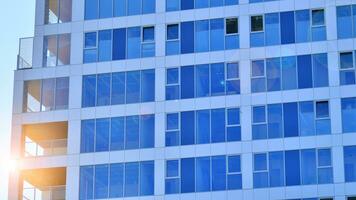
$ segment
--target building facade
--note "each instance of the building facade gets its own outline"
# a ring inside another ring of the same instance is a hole
[[[202,200],[268,199],[279,200],[299,199],[318,200],[356,200],[356,1],[350,0],[37,0],[34,38],[21,38],[18,60],[18,68],[15,72],[12,143],[12,154],[18,161],[19,169],[11,173],[8,199],[38,200],[79,199]]]

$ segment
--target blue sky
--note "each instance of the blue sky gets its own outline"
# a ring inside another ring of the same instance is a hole
[[[11,120],[12,103],[13,77],[13,72],[16,68],[16,57],[18,52],[19,38],[33,36],[34,32],[34,24],[35,0],[1,0],[0,13],[0,25],[1,29],[0,36],[0,89],[1,93],[0,104],[0,178],[0,199],[7,199],[7,184],[6,159],[8,159],[10,144]]]

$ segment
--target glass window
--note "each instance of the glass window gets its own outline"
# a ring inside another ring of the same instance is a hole
[[[283,76],[282,82],[282,86],[283,90],[289,90],[296,89],[297,87],[297,68],[296,57],[292,56],[288,57],[283,57],[282,60],[282,78]]]
[[[171,68],[166,70],[166,100],[170,100],[179,99],[180,97],[180,89],[179,82],[180,84],[179,77],[179,68]]]
[[[226,66],[226,93],[229,94],[240,94],[240,89],[239,70],[239,64],[237,63],[227,63]]]
[[[181,115],[181,145],[188,145],[195,144],[195,115],[194,111],[189,111],[185,112],[182,112]]]
[[[262,31],[264,30],[263,23],[263,16],[261,15],[257,16],[251,16],[251,32],[257,32]]]
[[[181,54],[192,53],[194,52],[194,22],[192,21],[190,22],[182,22],[181,25],[180,35],[181,37]],[[183,2],[185,2],[184,0]]]
[[[116,118],[112,118],[111,121],[111,133],[110,146],[110,150],[112,151],[119,150],[123,150],[125,147],[125,117],[118,117]]]
[[[166,177],[178,177],[179,175],[179,161],[177,160],[170,160],[166,162]]]
[[[317,167],[316,162],[317,164],[316,157],[316,153],[315,149],[308,149],[304,150],[301,150],[301,180],[303,185],[308,185],[317,184]]]
[[[196,10],[198,8],[208,8],[209,6],[209,0],[195,0],[195,6]]]
[[[252,61],[252,72],[251,87],[252,93],[261,92],[262,92],[266,91],[266,87],[265,68],[265,64],[264,60],[255,60],[257,61]]]
[[[318,182],[319,184],[323,184],[332,183],[333,181],[332,159],[331,154],[331,150],[329,149],[319,149],[318,152]]]
[[[181,192],[184,193],[188,193],[195,192],[195,159],[193,158],[183,158],[185,159],[181,159]]]
[[[265,15],[265,39],[266,45],[275,45],[280,44],[280,26],[279,17],[279,13],[271,13]]]
[[[85,33],[85,39],[83,61],[84,59],[84,63],[89,63],[98,61],[97,60],[97,56],[98,52],[97,47],[97,33],[95,32],[91,32],[89,33]]]
[[[254,157],[254,170],[256,171],[267,170],[267,158],[266,154],[255,154]]]
[[[126,103],[135,103],[140,102],[140,95],[141,97],[140,90],[140,83],[141,75],[140,71],[131,71],[126,73]]]
[[[174,40],[179,39],[179,24],[169,24],[171,25],[167,25],[167,40]]]
[[[194,8],[194,0],[181,0],[181,7],[180,5],[181,10],[195,9]]]
[[[95,120],[83,120],[81,123],[81,142],[80,146],[81,152],[82,153],[94,152],[94,146],[95,128]]]
[[[201,111],[196,111],[196,121],[197,127],[196,129],[197,139],[196,143],[199,144],[205,144],[210,143],[210,110],[199,110]]]
[[[270,187],[280,187],[285,185],[284,182],[284,176],[285,178],[284,171],[284,157],[283,152],[273,152],[269,153],[269,183]]]
[[[211,191],[211,182],[210,178],[211,170],[210,164],[211,165],[210,157],[199,157],[201,158],[196,158],[196,170],[195,168],[196,174],[196,192],[204,192]]]
[[[66,65],[70,64],[70,57],[71,39],[71,35],[69,34],[62,34],[58,36],[58,56],[57,64],[58,66],[62,65]]]
[[[108,191],[109,185],[108,187],[109,182],[108,171],[108,165],[96,165],[95,168],[95,173],[94,198],[96,199],[100,199],[107,198],[108,196]]]
[[[85,20],[97,19],[98,17],[98,7],[99,5],[98,0],[85,0]]]
[[[355,182],[356,180],[356,146],[345,146],[344,149],[344,166],[345,182]]]
[[[209,51],[209,20],[202,20],[200,21],[196,21],[195,24],[195,36],[194,40],[195,44],[194,43],[195,48],[195,52],[204,52]]]
[[[41,101],[41,111],[47,111],[54,110],[55,98],[55,79],[45,79],[43,80],[42,81],[42,89],[41,96],[42,94]]]
[[[352,13],[352,9],[351,6],[338,6],[337,9],[337,28],[338,38],[340,39],[349,38],[353,37],[353,18],[351,17]]]
[[[314,76],[313,77],[314,82],[314,87],[325,87],[329,85],[328,74],[328,67],[327,54],[314,54],[313,56],[312,54],[313,64],[313,72]]]
[[[126,163],[125,166],[125,184],[124,188],[125,188],[124,196],[127,197],[138,196],[139,192],[139,186],[138,188],[139,182],[139,163],[135,162],[136,163]]]
[[[111,78],[111,74],[99,74],[97,77],[97,101],[96,105],[99,106],[110,105],[110,94]]]
[[[126,127],[125,132],[126,140],[125,149],[138,149],[139,147],[139,116],[128,116],[130,117],[126,117]]]
[[[223,95],[225,94],[225,69],[224,63],[214,63],[216,64],[211,64],[211,94],[212,96]]]
[[[253,160],[254,158],[253,163],[254,169],[253,180],[254,188],[259,188],[268,187],[268,180],[267,161],[267,156],[264,152],[263,154],[255,154]]]
[[[300,157],[299,152],[298,150],[295,150],[291,151],[286,151],[285,154],[285,161],[286,179],[286,186],[300,185]]]
[[[81,166],[80,169],[80,177],[79,196],[80,200],[89,199],[93,199],[94,197],[94,167],[92,166]]]
[[[56,78],[55,104],[55,109],[57,110],[62,109],[66,109],[68,108],[69,94],[69,78],[67,77],[63,78]]]
[[[140,125],[139,123],[140,129],[140,134],[139,138],[140,142],[140,148],[150,148],[154,147],[154,142],[155,134],[154,136],[155,128],[155,119],[154,115],[143,115],[141,116],[140,117]]]
[[[154,161],[146,161],[140,163],[140,176],[139,174],[140,180],[140,194],[141,196],[152,195],[154,194]]]
[[[353,52],[342,52],[344,53],[340,53],[340,85],[345,85],[354,84],[356,83],[355,74],[354,61],[354,57]]]
[[[130,27],[132,28],[127,28],[127,58],[130,59],[137,58],[141,57],[141,28],[139,27]],[[130,0],[130,2],[133,2],[133,0]]]
[[[210,51],[224,50],[224,19],[211,19],[210,22]]]
[[[315,135],[315,124],[314,117],[315,119],[314,108],[314,103],[312,102],[300,102],[299,104],[299,108],[300,134],[302,136],[308,136]]]
[[[283,137],[283,119],[282,108],[282,104],[271,104],[270,106],[269,104],[267,108],[268,112],[268,138],[279,138]]]
[[[210,0],[210,7],[214,7],[223,6],[223,0]]]
[[[109,18],[113,17],[113,3],[112,1],[114,0],[99,0],[99,18]]]
[[[271,58],[266,60],[266,67],[267,85],[267,90],[270,91],[277,91],[281,90],[281,79],[282,81],[281,74],[281,63],[280,58]],[[288,67],[283,66],[283,64],[285,64],[284,60],[282,59],[282,72],[285,72]],[[292,82],[293,85],[293,79],[291,82]]]
[[[109,147],[110,129],[110,119],[97,119],[96,122],[95,147],[95,152],[109,151]]]
[[[311,55],[303,55],[297,57],[298,69],[298,88],[301,89],[307,88],[311,88],[313,87],[312,68]]]
[[[127,2],[127,6],[128,12],[127,12],[129,16],[132,15],[137,15],[141,14],[142,7],[141,2],[142,4],[142,0],[128,0]]]
[[[24,89],[23,108],[23,112],[39,112],[41,109],[41,80],[33,80],[29,81],[24,81]]]
[[[155,70],[144,70],[142,71],[141,72],[141,84],[140,82],[141,88],[141,102],[151,102],[155,100]]]
[[[329,105],[328,101],[319,101],[321,102],[316,102],[316,118],[325,118],[329,117]]]
[[[114,105],[120,104],[124,104],[125,102],[126,96],[125,98],[126,80],[126,76],[124,72],[120,72],[118,73],[114,73],[112,74],[111,93],[111,104]]]
[[[113,46],[112,59],[115,60],[120,60],[125,59],[127,54],[126,53],[127,42],[126,35],[126,28],[121,28],[119,29],[114,29],[113,32]]]
[[[240,156],[229,156],[228,159],[227,184],[227,189],[230,190],[241,189],[242,187],[242,180],[241,167],[241,163]]]
[[[229,18],[227,19],[226,20],[226,34],[237,34],[238,32],[238,19],[236,18]]]
[[[110,185],[109,192],[110,190],[109,197],[110,198],[114,198],[123,197],[124,176],[124,164],[111,164],[110,167]]]
[[[166,0],[166,11],[176,11],[180,10],[180,0]]]
[[[212,143],[225,142],[226,140],[225,131],[225,109],[215,109],[211,110],[211,141]]]
[[[341,99],[342,112],[342,116],[343,132],[344,133],[356,132],[356,125],[355,121],[356,117],[356,98],[343,98],[345,99]]]
[[[298,104],[296,103],[285,103],[284,105],[283,103],[284,119],[284,136],[287,137],[294,137],[299,135],[298,118]]]
[[[308,10],[300,10],[295,12],[296,18],[296,42],[300,43],[305,42],[307,42],[311,40],[310,25],[311,27],[310,20],[310,11]]]
[[[257,107],[253,107],[253,120],[252,118],[253,123],[252,130],[252,135],[253,139],[265,139],[268,137],[267,134],[266,115],[266,110],[265,106],[255,106]]]
[[[281,12],[280,15],[281,34],[281,44],[288,44],[295,43],[295,26],[294,11],[289,11],[291,12]]]
[[[167,114],[166,119],[166,146],[176,146],[180,144],[179,123],[179,114],[177,113],[170,113],[172,114]]]
[[[195,69],[194,66],[183,66],[185,67],[181,67],[181,98],[184,99],[190,98],[194,98],[194,93],[195,95],[194,88],[194,82],[195,84],[194,77],[194,73]]]
[[[210,78],[210,68],[208,64],[204,65],[197,65],[196,68],[196,74],[195,72],[196,79],[195,77],[196,83],[196,97],[205,97],[210,96],[210,84],[209,86]]]
[[[44,45],[43,66],[46,67],[46,66],[49,67],[57,66],[57,62],[58,48],[58,39],[57,35],[51,35],[49,36],[45,36],[44,39]]]
[[[143,42],[149,42],[154,41],[154,28],[153,26],[151,27],[143,27]]]
[[[112,52],[112,30],[107,30],[103,31],[99,31],[99,37],[98,35],[99,40],[98,47],[99,50],[98,55],[98,61],[109,61],[113,59],[111,58]]]
[[[324,11],[323,9],[318,9],[316,10],[312,10],[312,26],[321,26],[325,24],[325,20]]]
[[[46,7],[45,14],[45,24],[63,23],[72,21],[71,20],[72,8],[72,1],[70,0],[46,0],[45,9]]]
[[[113,13],[114,17],[126,16],[126,0],[113,0]]]
[[[212,157],[212,191],[226,190],[226,157],[224,156],[216,156]]]
[[[156,3],[155,0],[142,0],[142,14],[156,13],[155,12]]]
[[[91,107],[95,106],[96,100],[96,75],[85,75],[87,76],[83,76],[83,82],[82,101],[82,106],[85,107]]]

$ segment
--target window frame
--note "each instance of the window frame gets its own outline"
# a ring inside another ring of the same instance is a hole
[[[166,42],[176,41],[180,41],[180,24],[179,22],[177,23],[172,23],[166,24],[166,32],[165,36],[166,38]],[[178,37],[175,39],[168,39],[168,26],[172,26],[170,25],[177,25],[178,27]]]
[[[315,149],[316,155],[316,164],[317,172],[316,176],[317,180],[317,184],[333,184],[334,182],[333,174],[334,176],[333,170],[334,166],[333,168],[333,155],[332,148],[328,148],[327,147],[323,148],[317,148]],[[330,152],[330,165],[324,166],[320,166],[319,163],[319,150],[329,150]],[[332,182],[330,183],[320,183],[319,180],[319,170],[323,170],[321,169],[331,169],[332,175],[331,173]]]
[[[237,17],[228,17],[224,18],[224,28],[225,30],[224,33],[225,38],[226,36],[239,35],[239,17],[235,16]],[[237,27],[237,32],[235,33],[226,33],[228,32],[227,27],[228,29],[227,22],[229,20],[233,20],[236,19],[237,26],[236,29]],[[209,21],[209,35],[210,33],[210,19]],[[210,44],[209,46],[209,51],[210,49]],[[210,40],[209,41],[210,43]]]
[[[327,22],[325,21],[327,20],[325,12],[325,8],[319,7],[321,8],[315,8],[309,9],[310,15],[310,28],[322,27],[326,26]],[[313,22],[313,12],[316,11],[320,11],[322,10],[323,12],[324,24],[320,25],[314,25]]]
[[[144,25],[146,26],[141,26],[141,44],[146,44],[155,43],[155,37],[156,39],[155,34],[156,36],[155,31],[155,26],[153,25]],[[153,40],[146,40],[145,42],[144,35],[144,30],[146,29],[150,29],[148,28],[153,28]],[[142,49],[141,50],[142,52]]]
[[[170,113],[165,113],[165,135],[164,133],[165,137],[165,147],[177,147],[181,146],[181,112],[168,112]],[[168,129],[168,115],[170,114],[177,114],[178,120],[177,129]],[[167,134],[172,133],[170,134],[177,132],[179,134],[178,137],[177,145],[173,145],[167,146],[166,142]]]
[[[88,32],[84,32],[83,50],[83,64],[89,63],[93,63],[98,62],[99,52],[99,31],[90,31]],[[95,33],[96,38],[95,47],[86,47],[86,34],[90,34],[88,33]],[[84,52],[89,50],[96,50],[96,58],[94,62],[85,62],[84,57],[85,53]]]
[[[174,100],[178,100],[181,99],[181,67],[169,67],[165,69],[165,93],[167,96],[167,88],[170,87],[178,87],[178,98]],[[172,84],[168,84],[168,70],[170,69],[177,69],[178,73],[178,78],[177,83],[173,84],[172,82]],[[166,97],[165,98],[166,100]]]
[[[178,158],[180,159],[169,159],[165,160],[165,168],[164,173],[165,171],[164,180],[164,187],[166,191],[166,184],[167,180],[176,180],[178,181],[179,189],[178,187],[178,192],[176,193],[171,193],[174,194],[181,194],[181,159],[183,158]],[[177,161],[178,163],[178,175],[174,177],[168,177],[167,175],[168,170],[167,169],[169,160],[170,161]],[[165,192],[164,192],[165,194],[167,193]],[[195,158],[194,161],[195,163]],[[195,170],[194,168],[193,170]]]
[[[262,14],[250,15],[250,34],[253,33],[264,33],[265,31],[265,17],[263,13]],[[262,17],[262,30],[257,31],[253,31],[252,28],[253,28],[252,25],[252,18],[255,17]]]
[[[263,188],[268,188],[270,185],[269,168],[269,152],[257,152],[252,154],[252,171],[253,187],[254,189]],[[255,187],[254,184],[254,178],[255,174],[261,174],[263,173],[267,173],[267,187]],[[264,170],[255,170],[255,155],[262,155],[263,153],[266,157],[266,169]],[[285,153],[285,151],[283,151],[283,156]],[[285,165],[284,163],[284,167],[285,169]],[[285,180],[285,177],[284,178]]]
[[[266,92],[267,90],[267,74],[266,59],[253,59],[255,60],[251,60],[251,70],[250,74],[251,80],[251,93],[259,93]],[[253,76],[253,62],[260,62],[258,61],[263,61],[264,67],[264,73],[263,73],[264,75],[257,76]],[[264,78],[262,79],[264,79],[264,85],[265,83],[264,91],[260,92],[252,92],[252,84],[253,80],[260,79]]]
[[[341,86],[350,85],[354,85],[356,82],[356,51],[354,50],[350,50],[352,51],[340,51],[338,54],[338,61],[339,67],[338,65],[339,71],[339,82]],[[352,59],[352,68],[342,68],[341,65],[341,54],[351,53]],[[342,84],[341,75],[349,72],[354,74],[354,83],[352,83]]]

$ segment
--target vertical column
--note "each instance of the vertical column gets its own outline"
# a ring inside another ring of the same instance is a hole
[[[84,20],[84,12],[85,4],[85,0],[72,0],[72,20],[73,22],[77,21],[81,21]]]
[[[36,0],[36,4],[35,19],[35,26],[44,25],[45,13],[45,4],[46,0]]]
[[[79,179],[80,175],[79,170],[79,166],[69,166],[71,167],[67,167],[66,173],[66,199],[78,199],[79,197]]]
[[[343,147],[341,146],[336,146],[332,148],[333,170],[334,179],[334,183],[343,183],[345,182],[344,175],[344,162],[343,151]]]

